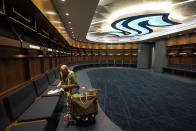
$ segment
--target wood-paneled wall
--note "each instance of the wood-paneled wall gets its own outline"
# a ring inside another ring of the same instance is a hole
[[[6,90],[15,86],[15,85],[19,85],[21,83],[25,82],[27,79],[26,78],[25,63],[24,59],[2,59],[4,60],[0,60],[0,85],[1,83],[0,88],[1,86],[0,91],[1,92],[2,92]]]
[[[126,50],[115,50],[94,50],[76,49],[68,50],[63,52],[59,52],[53,51],[51,52],[47,50],[47,46],[39,49],[35,49],[29,48],[29,43],[25,43],[24,41],[23,45],[27,45],[25,47],[21,46],[23,47],[18,46],[19,41],[17,40],[13,40],[9,38],[0,37],[1,40],[0,45],[0,98],[5,95],[11,92],[25,84],[35,79],[48,72],[65,63],[71,62],[88,61],[115,60],[113,61],[120,60],[125,60],[136,61],[137,57],[137,45],[133,45],[131,50]],[[66,55],[64,54],[67,53]]]
[[[91,61],[98,60],[98,61],[103,60],[115,60],[113,61],[120,60],[130,60],[135,61],[137,56],[74,56],[70,57],[66,56],[52,56],[46,55],[41,57],[37,56],[31,57],[26,56],[20,57],[10,57],[6,58],[0,57],[0,81],[1,85],[0,86],[0,96],[6,95],[7,93],[12,91],[20,87],[30,81],[32,81],[37,78],[41,76],[41,75],[50,71],[63,64],[67,62]]]
[[[182,35],[170,38],[166,40],[166,44],[168,53],[168,61],[169,63],[180,64],[188,64],[193,65],[191,64],[196,64],[196,60],[195,62],[196,56],[196,34],[194,31],[194,33]]]
[[[172,37],[166,40],[166,45],[168,46],[183,45],[190,44],[194,44],[195,43],[196,45],[196,33],[190,33],[192,34],[187,34],[178,36]]]
[[[42,69],[42,65],[41,67],[42,63],[42,62],[41,58],[29,58],[29,69],[30,77],[31,79],[35,78],[35,77],[40,75],[41,73],[42,75],[43,70]]]

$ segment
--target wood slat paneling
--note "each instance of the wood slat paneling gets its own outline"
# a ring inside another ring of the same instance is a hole
[[[191,43],[195,43],[196,45],[196,33],[189,35],[189,40],[190,38],[189,42]]]
[[[182,45],[189,44],[189,35],[182,35],[184,36],[180,36],[176,38],[176,44],[178,45]]]
[[[0,60],[0,81],[1,85],[0,92],[2,92],[16,86],[16,85],[20,85],[18,84],[25,82],[27,80],[25,72],[25,64],[24,59],[5,59],[7,60],[3,59],[5,60]]]
[[[50,64],[48,56],[47,58],[43,58],[44,70],[44,72],[48,72],[50,69]]]
[[[173,56],[171,57],[169,57],[169,63],[173,63],[178,64],[180,63],[180,61],[179,57]]]
[[[35,77],[40,75],[42,73],[41,64],[41,58],[30,58],[29,61],[29,66],[30,72],[29,70],[30,74],[30,77],[31,79],[35,78]]]
[[[183,56],[181,57],[180,58],[180,63],[183,64],[193,64],[193,58],[189,56]]]
[[[52,68],[53,70],[56,66],[55,58],[53,56],[52,61]]]

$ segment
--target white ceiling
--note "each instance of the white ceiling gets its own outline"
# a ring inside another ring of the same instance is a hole
[[[140,41],[147,40],[157,37],[167,36],[172,33],[175,33],[196,28],[196,0],[135,0],[76,0],[65,0],[64,2],[61,0],[53,0],[53,3],[56,8],[71,38],[77,40],[86,42],[109,43],[123,43]],[[120,30],[117,30],[111,27],[111,24],[115,21],[124,18],[134,16],[150,14],[158,14],[160,13],[169,13],[169,20],[180,23],[176,25],[171,26],[159,27],[150,27],[154,32],[144,35],[128,36],[119,37],[119,36],[109,34],[109,32],[120,32]],[[69,16],[65,15],[65,13],[69,13]],[[71,24],[68,23],[71,22]]]

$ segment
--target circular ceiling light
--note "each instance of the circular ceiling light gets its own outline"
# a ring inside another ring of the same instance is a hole
[[[71,24],[71,22],[67,22],[70,24]]]
[[[65,13],[66,16],[69,16],[69,13]]]

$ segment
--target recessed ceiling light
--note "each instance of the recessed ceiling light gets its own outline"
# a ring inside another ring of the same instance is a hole
[[[64,29],[64,27],[63,27],[57,27],[55,28]]]
[[[45,14],[54,15],[56,15],[56,12],[50,11],[46,11]]]
[[[70,24],[71,24],[71,22],[67,22]]]
[[[69,13],[65,13],[66,16],[69,16]]]
[[[49,22],[53,23],[62,23],[59,21],[54,21],[56,20],[52,21]]]
[[[62,0],[60,1],[65,2],[67,0]]]
[[[70,29],[72,29],[71,27]]]

